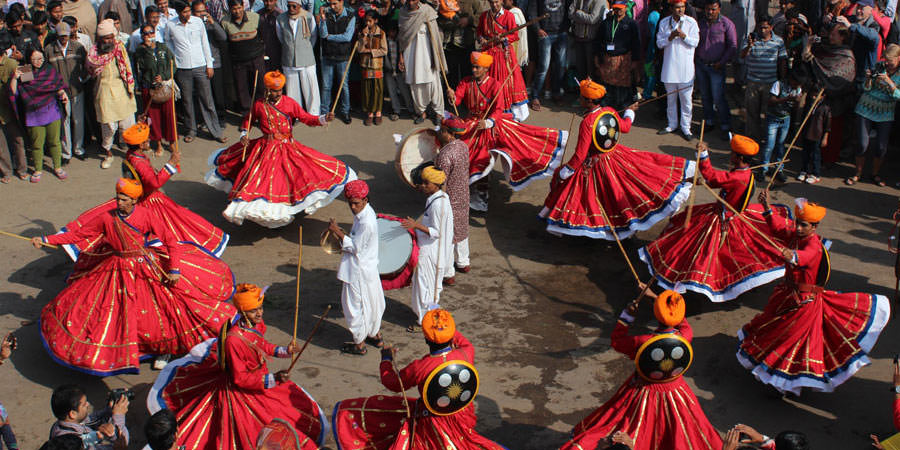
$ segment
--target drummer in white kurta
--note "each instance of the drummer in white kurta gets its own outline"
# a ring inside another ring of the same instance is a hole
[[[345,184],[344,194],[354,215],[354,221],[349,235],[344,232],[332,218],[328,227],[342,242],[342,257],[338,270],[337,277],[343,284],[341,299],[343,312],[353,339],[353,343],[348,343],[341,348],[341,352],[356,355],[365,355],[367,351],[365,344],[367,342],[376,347],[383,347],[380,328],[385,306],[385,301],[378,268],[379,236],[376,214],[368,201],[369,186],[362,180],[355,180]]]
[[[454,235],[452,211],[449,196],[441,189],[446,180],[446,175],[442,170],[429,166],[422,171],[422,184],[418,186],[419,190],[428,196],[424,214],[421,223],[408,217],[401,222],[406,229],[414,229],[419,247],[418,261],[412,281],[412,308],[417,317],[417,323],[410,326],[407,331],[414,332],[421,324],[424,314],[433,306],[438,305],[443,279],[449,271],[452,261],[448,256],[453,250],[452,240]]]

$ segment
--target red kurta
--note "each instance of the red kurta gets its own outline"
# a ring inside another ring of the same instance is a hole
[[[562,446],[563,450],[585,450],[597,448],[599,441],[617,431],[623,431],[634,439],[634,450],[720,450],[723,445],[718,433],[709,422],[691,389],[680,376],[674,381],[662,383],[649,383],[634,373],[607,402],[576,425],[572,432],[573,437]],[[628,336],[628,329],[631,318],[624,314],[617,323],[611,337],[613,348],[634,360],[639,347],[656,334]],[[657,333],[678,333],[688,341],[692,341],[692,331],[686,319],[674,329],[658,330]]]
[[[447,416],[436,416],[427,411],[423,403],[415,398],[408,398],[411,418],[407,419],[407,413],[402,396],[376,396],[341,401],[335,407],[333,416],[334,432],[339,448],[350,450],[362,449],[371,450],[442,449],[449,448],[464,450],[505,449],[501,446],[478,434],[474,429],[477,421],[473,404],[454,414]],[[423,387],[429,374],[442,363],[452,360],[474,361],[474,348],[464,336],[457,332],[452,341],[452,347],[424,356],[397,372],[391,360],[382,360],[380,367],[381,383],[393,392],[402,392],[416,386],[421,397]]]
[[[197,346],[185,357],[171,363],[160,373],[148,397],[148,409],[153,413],[167,407],[175,413],[179,430],[177,444],[195,450],[214,449],[255,449],[258,434],[272,419],[279,418],[291,424],[300,435],[301,449],[310,450],[319,448],[324,440],[323,428],[326,423],[323,412],[309,394],[293,382],[276,383],[267,366],[267,357],[290,358],[285,348],[273,345],[264,338],[266,327],[262,323],[253,328],[245,328],[236,324],[228,331],[223,349],[218,349],[218,340],[212,339]],[[224,356],[225,371],[219,364]]]
[[[219,258],[224,251],[230,236],[197,214],[179,205],[159,190],[177,171],[175,167],[168,164],[158,171],[155,170],[146,155],[141,150],[129,150],[125,159],[134,168],[139,180],[142,184],[144,193],[139,203],[151,211],[179,242],[191,242],[199,245]],[[116,210],[116,199],[112,199],[86,211],[64,227],[61,231],[76,231],[99,215]],[[77,260],[80,253],[89,248],[89,242],[84,241],[63,245],[72,260]],[[129,168],[123,163],[123,176],[134,177]]]
[[[514,49],[511,44],[518,41],[518,33],[512,33],[505,36],[507,43],[501,43],[480,49],[494,58],[489,70],[489,75],[503,85],[502,96],[503,111],[515,106],[527,104],[528,98],[526,87]],[[500,13],[494,14],[489,10],[483,12],[479,18],[479,22],[476,31],[477,37],[489,40],[517,27],[514,15],[506,9],[501,9]],[[513,75],[508,79],[509,72],[513,70]]]
[[[638,231],[646,230],[665,218],[675,213],[689,195],[691,184],[684,179],[692,176],[695,164],[682,158],[662,154],[640,151],[618,144],[610,152],[602,153],[593,146],[593,124],[598,116],[605,111],[616,111],[606,107],[597,107],[582,120],[575,153],[566,165],[558,170],[539,216],[548,222],[547,230],[552,233],[613,240],[610,225],[603,218],[600,205],[611,221],[619,238],[626,238]],[[618,139],[630,130],[632,119],[621,117],[616,113],[619,126]],[[562,170],[575,172],[563,181],[559,175]]]
[[[689,226],[685,226],[686,211],[674,216],[662,234],[653,242],[639,250],[640,257],[661,286],[673,290],[675,283],[681,283],[686,289],[705,294],[711,301],[718,302],[730,300],[749,290],[784,276],[784,263],[779,250],[767,242],[753,227],[770,237],[772,233],[763,214],[763,207],[758,204],[748,204],[753,192],[753,179],[751,171],[747,168],[726,171],[714,169],[705,155],[700,161],[700,170],[707,184],[713,188],[721,188],[720,197],[738,210],[746,221],[738,217],[717,202],[695,207]],[[778,219],[786,224],[790,221],[790,210],[783,206],[776,206],[779,212]],[[775,238],[782,247],[788,244]]]
[[[812,234],[802,238],[797,235],[793,224],[770,215],[766,218],[774,235],[788,243],[787,248],[794,250],[795,260],[787,265],[784,282],[776,287],[764,310],[738,332],[740,344],[737,359],[761,381],[783,392],[788,391],[798,394],[804,387],[820,391],[831,392],[860,368],[870,363],[867,356],[890,317],[890,303],[884,296],[864,293],[840,293],[823,289],[830,270],[827,254],[818,235]]]
[[[229,192],[229,204],[222,214],[227,220],[240,225],[246,218],[268,228],[277,228],[291,223],[294,215],[300,212],[311,214],[329,203],[342,192],[344,184],[357,178],[355,173],[343,162],[305,146],[292,137],[292,125],[295,120],[310,126],[322,126],[320,118],[307,113],[291,98],[283,96],[274,106],[262,100],[256,100],[250,114],[263,133],[262,137],[251,140],[245,151],[243,145],[239,142],[228,148],[216,151],[210,157],[210,165],[214,167],[207,173],[205,181],[211,186]],[[250,130],[249,114],[242,123],[242,128]]]
[[[116,211],[101,213],[78,230],[46,237],[46,241],[53,244],[90,242],[90,251],[83,253],[68,280],[68,286],[43,308],[41,319],[41,331],[45,346],[56,361],[72,368],[100,376],[138,372],[139,359],[146,355],[181,354],[215,334],[221,326],[233,318],[236,311],[227,301],[234,291],[233,275],[226,264],[194,245],[180,244],[150,209],[137,205],[129,216],[123,217]],[[163,271],[181,274],[181,279],[172,287],[161,282]],[[161,247],[145,247],[151,235],[163,241]]]
[[[550,176],[560,164],[567,138],[567,131],[522,124],[513,120],[510,115],[502,112],[504,98],[493,102],[500,90],[500,84],[490,75],[479,82],[470,76],[463,79],[455,90],[456,104],[464,104],[471,114],[466,121],[466,132],[459,137],[469,146],[469,180],[470,184],[486,176],[493,168],[496,158],[500,156],[507,179],[514,190],[520,190],[534,180]],[[477,130],[477,124],[483,118],[493,121],[493,127],[485,130]]]

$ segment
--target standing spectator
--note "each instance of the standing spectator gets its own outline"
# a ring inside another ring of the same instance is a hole
[[[880,27],[873,16],[873,10],[874,4],[873,0],[857,0],[855,11],[855,20],[852,24],[846,16],[835,17],[835,22],[848,27],[851,35],[851,47],[856,60],[856,81],[860,86],[867,80],[867,71],[873,70],[878,57],[878,49],[881,42]]]
[[[208,0],[206,4],[209,13],[213,20],[217,22],[224,20],[228,12],[228,6],[226,0]]]
[[[15,173],[18,178],[22,180],[28,179],[27,170],[27,162],[25,152],[24,133],[19,123],[15,108],[10,104],[8,95],[0,95],[0,136],[0,182],[5,184],[9,182],[11,174]],[[7,36],[0,34],[0,92],[9,93],[9,85],[15,74],[18,65],[17,61],[7,55],[7,50],[11,48],[12,42]]]
[[[127,49],[128,43],[129,45],[130,34],[123,32],[121,28],[121,20],[119,14],[115,11],[110,11],[102,18],[112,20],[116,31],[116,40],[120,42]]]
[[[263,0],[264,7],[257,11],[259,18],[259,34],[264,44],[265,66],[265,71],[281,71],[282,67],[282,45],[277,35],[276,24],[276,18],[285,11],[277,7],[277,0]]]
[[[125,420],[129,405],[128,398],[124,394],[114,401],[109,402],[106,409],[91,413],[91,406],[88,402],[83,390],[78,386],[69,384],[57,387],[53,392],[51,399],[51,409],[57,420],[50,429],[50,438],[65,435],[75,435],[81,438],[87,450],[109,450],[128,447],[129,433]]]
[[[820,181],[821,163],[821,149],[828,145],[832,117],[830,104],[824,95],[810,114],[803,137],[803,149],[802,168],[797,180],[814,185]],[[812,104],[811,100],[807,106],[807,110]]]
[[[529,59],[528,44],[528,27],[520,29],[517,33],[519,39],[511,44],[515,50],[517,61],[520,67],[527,65]],[[522,26],[528,22],[523,11],[516,6],[515,0],[503,0],[503,8],[512,13],[515,19],[516,26]],[[454,84],[452,80],[451,84],[458,85],[458,81]],[[469,66],[471,71],[471,62]],[[473,45],[472,50],[475,50]]]
[[[163,103],[155,103],[151,98],[151,89],[160,89],[166,87],[174,93],[174,82],[172,78],[172,73],[174,65],[174,56],[165,44],[156,42],[155,37],[155,29],[151,24],[146,24],[140,29],[144,41],[135,53],[135,64],[138,73],[143,104],[150,123],[150,135],[151,145],[158,157],[163,153],[159,141],[164,140],[170,147],[176,138],[174,107],[174,95],[168,100]],[[193,98],[186,98],[186,102],[193,102]]]
[[[55,41],[56,35],[49,28],[49,14],[43,10],[39,10],[34,13],[32,17],[32,31],[36,36],[36,48],[44,49],[45,46]]]
[[[316,26],[314,15],[302,8],[301,0],[289,0],[287,4],[288,11],[278,16],[276,23],[276,32],[282,47],[282,58],[281,63],[286,78],[285,93],[299,104],[308,112],[314,114],[320,111],[320,97],[316,67],[315,53],[313,49],[316,39]]]
[[[225,129],[225,122],[224,115],[226,108],[225,77],[227,76],[223,67],[224,51],[227,45],[227,35],[220,23],[214,20],[208,12],[206,4],[203,0],[193,0],[191,4],[192,11],[192,15],[201,19],[207,32],[207,37],[213,62],[213,76],[210,80],[212,94],[220,128]],[[195,102],[195,107],[200,103]]]
[[[349,61],[350,54],[352,50],[352,39],[356,26],[356,18],[344,5],[343,0],[329,0],[327,12],[324,5],[321,6],[317,18],[317,24],[320,37],[322,74],[321,113],[326,114],[330,112],[332,107],[331,101],[333,81],[336,77],[340,80]],[[339,119],[349,125],[352,121],[350,115],[350,103],[348,81],[344,78],[341,94],[341,108],[338,115]]]
[[[788,10],[793,9],[796,5],[794,0],[779,0],[779,11],[771,19],[771,23],[774,33],[784,40],[785,36],[787,21],[786,13]]]
[[[594,65],[594,41],[600,21],[606,16],[607,2],[602,0],[572,0],[568,10],[570,20],[572,24],[572,36],[574,40],[572,47],[575,54],[575,62],[579,79],[584,79],[592,76]]]
[[[563,94],[563,77],[565,73],[567,64],[567,38],[569,25],[568,12],[568,0],[530,0],[528,6],[528,17],[533,19],[548,13],[550,16],[531,25],[530,29],[537,37],[537,60],[536,73],[533,81],[530,98],[531,109],[540,112],[541,104],[539,99],[549,70],[552,64],[550,83],[551,95],[554,101],[559,101]]]
[[[134,113],[136,109],[134,94],[134,81],[130,61],[123,45],[115,39],[115,28],[112,20],[106,18],[97,27],[97,42],[88,53],[86,67],[92,78],[96,78],[95,87],[94,107],[101,130],[101,149],[106,153],[100,167],[106,169],[112,166],[113,160],[111,149],[117,130],[124,130],[134,124]]]
[[[595,65],[601,81],[607,90],[607,94],[604,98],[604,105],[613,107],[618,110],[632,103],[635,96],[634,80],[638,79],[637,74],[641,56],[640,39],[638,26],[634,19],[627,16],[627,0],[615,0],[612,5],[612,12],[601,22],[595,43],[596,47],[594,51]]]
[[[41,11],[46,12],[47,8],[47,0],[32,0],[32,5],[27,9],[29,17],[33,16],[34,12]]]
[[[177,432],[177,423],[175,415],[170,409],[161,409],[149,418],[144,427],[146,439],[151,450],[177,450],[176,440]]]
[[[694,54],[699,42],[699,29],[696,20],[691,17],[685,15],[685,0],[670,0],[671,15],[662,19],[659,24],[656,40],[657,47],[663,50],[663,59],[661,75],[661,80],[665,86],[667,93],[678,91],[678,95],[669,95],[667,99],[667,127],[656,134],[665,134],[670,133],[679,128],[679,117],[678,106],[680,102],[680,127],[683,137],[689,141],[692,137],[691,130],[693,81],[694,77]]]
[[[370,10],[365,13],[365,27],[361,30],[357,45],[357,52],[360,56],[358,61],[362,72],[362,100],[363,110],[367,115],[363,125],[368,126],[372,124],[378,125],[382,124],[382,105],[384,96],[383,83],[383,61],[387,51],[387,44],[386,37],[382,29],[377,25],[378,15],[376,11]]]
[[[230,56],[232,64],[232,70],[240,108],[240,114],[245,115],[249,113],[252,103],[251,96],[255,77],[257,86],[263,86],[263,77],[265,73],[265,64],[264,60],[265,46],[259,32],[261,25],[260,17],[257,13],[250,11],[245,11],[242,0],[229,0],[229,7],[230,15],[222,22],[222,26],[228,36]],[[261,94],[262,90],[256,90]]]
[[[160,14],[159,24],[163,27],[165,27],[171,22],[178,20],[180,11],[181,10],[177,11],[169,6],[169,0],[156,0],[155,3]]]
[[[24,18],[15,12],[11,11],[7,14],[5,20],[7,27],[7,33],[11,39],[15,49],[10,56],[20,62],[20,64],[28,64],[25,58],[25,54],[33,48],[41,48],[37,36],[34,32],[24,27]]]
[[[161,17],[159,9],[154,5],[150,5],[145,9],[144,14],[146,20],[145,24],[148,24],[154,27],[155,31],[154,35],[157,42],[163,42],[164,36],[165,24],[161,23]],[[141,27],[138,27],[130,36],[128,46],[128,53],[133,54],[143,41],[141,33]]]
[[[134,30],[133,20],[126,0],[103,0],[97,12],[98,17],[102,17],[106,18],[109,12],[116,12],[120,21],[119,31],[128,34],[132,33]]]
[[[475,1],[471,0],[457,2],[459,10],[450,12],[440,9],[437,24],[443,35],[443,47],[448,69],[447,74],[449,82],[454,85],[471,71],[468,54],[475,48],[474,34],[475,30]],[[440,2],[441,6],[445,6],[446,2]],[[511,4],[515,3],[511,0],[507,0]]]
[[[731,128],[730,111],[725,94],[725,81],[727,65],[735,56],[737,49],[737,37],[734,24],[720,13],[720,0],[709,0],[705,7],[705,20],[699,20],[699,31],[700,39],[696,54],[696,81],[700,89],[705,120],[708,125],[713,126],[717,121],[723,135],[723,139],[728,140],[728,133]]]
[[[401,52],[398,45],[397,40],[398,29],[396,25],[392,25],[386,30],[388,51],[384,61],[384,65],[385,81],[390,99],[392,111],[389,117],[391,121],[395,121],[399,119],[401,113],[412,115],[412,102],[411,93],[408,85],[406,84],[404,71],[399,66]]]
[[[900,98],[900,70],[900,45],[890,43],[884,51],[883,70],[877,67],[875,71],[867,71],[867,77],[863,85],[863,91],[855,108],[856,118],[856,133],[857,140],[855,162],[855,175],[845,180],[846,184],[851,185],[855,184],[862,174],[869,145],[870,134],[874,129],[877,139],[873,155],[873,163],[871,181],[878,186],[886,186],[879,174],[883,159],[886,154],[890,137],[896,103]]]
[[[72,31],[70,38],[75,40],[80,43],[87,49],[91,48],[93,45],[93,40],[92,36],[87,34],[80,31],[79,30],[77,18],[73,16],[64,16],[61,22],[67,23],[70,27]]]
[[[197,125],[193,99],[195,95],[199,98],[203,120],[213,138],[221,143],[226,141],[219,124],[212,96],[210,81],[214,74],[212,57],[205,27],[201,18],[191,16],[190,5],[180,4],[178,14],[178,19],[170,22],[165,29],[164,43],[174,53],[176,68],[176,80],[181,92],[185,114],[185,120],[189,133],[183,138],[184,142],[189,143],[196,139]]]
[[[62,23],[58,26],[56,41],[46,46],[45,51],[47,61],[60,75],[67,86],[66,91],[69,101],[65,106],[65,112],[61,126],[62,144],[62,156],[66,161],[74,155],[80,157],[84,155],[83,137],[84,137],[85,100],[83,80],[88,77],[85,71],[85,63],[87,56],[87,51],[81,44],[70,37],[71,29],[68,24]]]
[[[98,22],[96,11],[89,0],[63,0],[63,12],[64,16],[72,16],[76,18],[78,25],[77,30],[92,37],[96,34]]]
[[[412,96],[414,109],[417,116],[414,120],[414,124],[422,123],[430,111],[432,122],[437,125],[444,109],[444,97],[441,85],[440,71],[446,69],[440,35],[436,22],[437,14],[432,7],[417,0],[407,0],[406,5],[400,9],[398,43],[402,51],[399,64],[406,74],[405,81],[409,85]]]
[[[24,72],[22,67],[17,68],[9,86],[10,95],[15,97],[16,107],[24,118],[34,165],[34,171],[30,178],[31,183],[39,183],[42,173],[45,147],[51,157],[55,175],[62,181],[68,177],[62,166],[59,129],[62,116],[57,99],[64,105],[68,100],[65,91],[66,84],[53,67],[45,63],[44,54],[38,49],[31,49],[26,56],[32,67],[33,80],[26,82],[19,81]]]
[[[59,0],[52,0],[48,5],[47,10],[49,14],[49,26],[51,30],[55,32],[57,31],[57,27],[61,22],[64,15],[62,6],[62,2]]]
[[[745,99],[746,117],[745,122],[747,136],[757,141],[762,141],[762,135],[760,114],[765,111],[768,104],[769,92],[779,73],[783,73],[787,53],[782,39],[772,33],[771,19],[765,15],[758,18],[756,22],[756,31],[747,37],[747,41],[741,52],[741,57],[745,62],[747,72],[746,77]]]
[[[784,143],[790,127],[792,113],[797,106],[802,94],[799,80],[793,74],[787,78],[788,82],[780,81],[775,81],[771,87],[766,111],[767,137],[762,157],[762,165],[779,160],[784,156]],[[775,177],[778,182],[783,183],[787,180],[783,170],[779,170],[780,166],[775,168],[764,166],[759,169],[758,179],[762,181],[768,172],[777,170]]]

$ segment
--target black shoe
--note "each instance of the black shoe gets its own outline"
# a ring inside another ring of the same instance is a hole
[[[759,168],[755,170],[754,176],[758,182],[765,182],[766,178],[766,172],[765,168]]]
[[[348,125],[352,123],[352,119],[349,114],[341,114],[339,117],[339,118],[343,123],[348,124]]]
[[[434,126],[438,126],[440,123],[440,121],[437,115],[435,114],[434,113],[430,119],[432,122]]]
[[[413,120],[413,123],[416,125],[420,124],[424,122],[425,118],[424,118],[420,116],[416,116]]]
[[[669,128],[665,128],[658,131],[657,130],[657,135],[665,135],[670,133],[674,130],[667,129]]]
[[[693,135],[689,133],[682,133],[682,136],[685,140],[690,142],[693,139]]]
[[[775,178],[778,183],[782,183],[782,184],[787,182],[787,178],[783,171],[784,170],[780,170],[775,176]]]

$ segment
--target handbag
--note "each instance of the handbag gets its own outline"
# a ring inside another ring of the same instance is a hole
[[[151,102],[157,104],[166,103],[173,98],[174,93],[171,84],[166,82],[154,84],[149,90]]]

